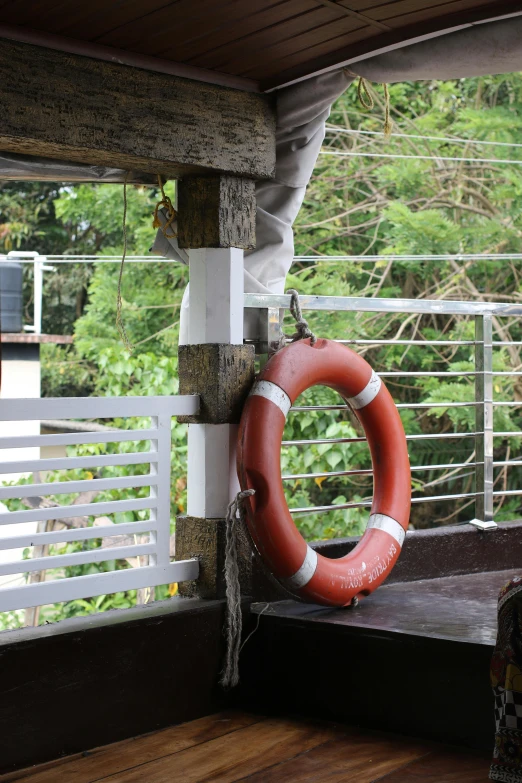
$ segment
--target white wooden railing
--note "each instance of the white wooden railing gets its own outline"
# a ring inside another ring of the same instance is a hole
[[[0,514],[0,611],[7,611],[177,582],[198,578],[198,560],[170,561],[170,489],[171,417],[196,413],[200,404],[197,396],[164,397],[7,399],[0,400],[0,502],[31,499],[41,507],[24,510],[3,510]],[[110,419],[128,417],[150,417],[150,425],[145,429],[108,429],[99,431],[25,435],[13,434],[13,422],[65,419]],[[50,471],[149,464],[148,474],[127,476],[6,485],[15,475],[46,474]],[[35,583],[18,578],[16,585],[7,577],[113,560],[135,559],[142,563],[145,555],[149,565],[67,578],[59,571],[55,578]],[[150,486],[149,496],[103,502],[71,503],[67,505],[50,504],[46,498],[68,494]],[[136,444],[129,453],[38,458],[41,447],[120,443]],[[104,547],[64,554],[49,554],[49,544],[133,536],[134,544]],[[147,520],[115,523],[99,519],[118,512],[149,511]],[[20,453],[20,449],[38,449],[36,453]],[[23,559],[24,550],[29,551],[31,557]]]

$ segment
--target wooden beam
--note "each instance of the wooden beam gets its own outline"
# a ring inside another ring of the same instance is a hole
[[[227,176],[216,177],[187,177],[178,184],[178,241],[180,247],[193,249],[210,248],[231,248],[252,249],[255,245],[256,212],[255,185],[254,180]]]
[[[269,97],[65,53],[0,38],[0,103],[2,107],[2,125],[0,129],[0,150],[112,167],[158,173],[172,178],[192,174],[226,173],[254,179],[273,178],[275,167],[275,110]]]
[[[197,597],[206,599],[223,598],[226,593],[225,571],[226,519],[208,519],[185,516],[178,516],[176,521],[175,542],[176,559],[180,560],[184,557],[184,553],[191,552],[191,556],[198,559],[200,569],[198,579],[179,583],[178,589],[181,596],[189,598]],[[239,524],[236,533],[237,561],[242,596],[251,595],[252,561],[252,545],[246,529]]]

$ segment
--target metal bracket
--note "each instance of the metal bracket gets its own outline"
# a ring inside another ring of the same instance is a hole
[[[498,528],[497,522],[491,521],[482,521],[478,519],[474,519],[469,522],[469,524],[477,528],[479,531],[484,532],[490,531]]]
[[[261,308],[257,311],[258,317],[256,328],[257,335],[253,340],[255,347],[256,355],[265,355],[269,353],[270,345],[273,342],[277,342],[280,338],[283,326],[284,308]],[[255,312],[253,309],[248,312]]]

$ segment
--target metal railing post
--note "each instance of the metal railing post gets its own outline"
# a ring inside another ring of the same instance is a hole
[[[493,378],[492,374],[493,350],[492,317],[490,313],[475,316],[475,367],[476,373],[475,378],[476,424],[476,484],[475,519],[471,522],[478,528],[484,530],[496,527],[493,517]]]

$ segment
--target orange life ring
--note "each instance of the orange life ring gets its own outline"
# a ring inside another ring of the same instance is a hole
[[[238,474],[242,490],[254,489],[256,494],[246,499],[247,522],[252,539],[265,564],[285,587],[310,602],[333,606],[345,606],[375,590],[389,574],[399,555],[408,525],[411,499],[410,468],[404,431],[398,411],[387,389],[365,360],[344,345],[320,338],[312,345],[307,338],[291,344],[273,356],[258,377],[244,407],[239,430],[238,449]],[[354,550],[342,558],[330,559],[316,553],[304,540],[294,524],[285,499],[281,480],[280,449],[286,417],[292,404],[303,391],[315,385],[324,385],[335,389],[354,410],[364,429],[370,448],[374,473],[374,495],[367,529]]]

